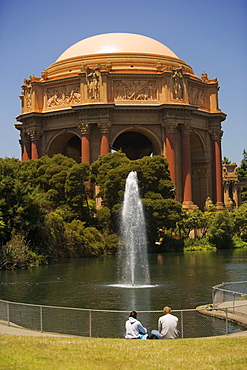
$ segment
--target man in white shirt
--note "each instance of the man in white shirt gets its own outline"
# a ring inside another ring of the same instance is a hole
[[[147,337],[147,329],[144,327],[143,327],[141,323],[136,319],[137,315],[136,311],[132,311],[129,316],[129,318],[126,322],[125,325],[126,331],[125,338],[130,339],[146,339]]]
[[[177,329],[178,318],[175,316],[171,314],[171,308],[167,306],[163,308],[164,314],[164,315],[159,318],[158,323],[158,330],[160,333],[162,337],[162,339],[173,339],[178,338],[179,334],[178,330]]]

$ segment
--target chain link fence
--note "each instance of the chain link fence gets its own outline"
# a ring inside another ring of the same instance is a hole
[[[215,308],[224,310],[227,308],[229,313],[233,313],[242,316],[247,316],[247,281],[240,281],[238,282],[232,282],[224,283],[217,285],[212,288],[213,308],[217,309]]]
[[[92,309],[71,308],[19,303],[0,300],[0,320],[4,320],[10,325],[14,324],[25,328],[42,332],[49,332],[88,337],[100,337],[123,338],[125,331],[125,322],[129,315],[129,311],[98,310]],[[189,338],[213,336],[227,334],[236,331],[236,326],[227,321],[227,314],[225,321],[200,314],[200,309],[186,309],[184,310],[173,310],[173,314],[177,316],[179,320],[178,327],[182,338]],[[163,315],[163,311],[138,311],[138,320],[147,328],[149,335],[153,329],[157,329],[158,318]]]

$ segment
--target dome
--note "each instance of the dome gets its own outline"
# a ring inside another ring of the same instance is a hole
[[[106,34],[102,34],[90,37],[82,40],[76,43],[63,52],[56,61],[56,62],[81,56],[100,54],[130,53],[147,54],[166,56],[178,59],[177,55],[165,45],[151,38],[142,35],[127,33],[110,33]]]

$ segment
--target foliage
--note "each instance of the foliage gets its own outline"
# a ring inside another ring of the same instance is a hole
[[[100,255],[104,253],[104,243],[103,239],[101,235],[96,228],[92,227],[85,227],[85,223],[84,223],[79,220],[74,220],[70,223],[65,223],[65,230],[64,234],[66,245],[69,251],[69,257],[89,257],[96,256]]]
[[[117,234],[108,234],[105,239],[105,245],[106,253],[109,254],[116,254],[118,250],[119,240],[119,238]]]
[[[222,211],[217,213],[209,229],[208,235],[209,241],[212,245],[220,249],[221,248],[227,248],[233,246],[233,242],[232,240],[234,233],[234,226],[233,219],[230,213],[226,211]]]
[[[184,251],[209,251],[216,250],[216,247],[211,245],[208,240],[207,238],[197,238],[199,237],[191,239],[191,238],[184,239]]]
[[[238,169],[238,177],[241,178],[246,178],[247,180],[247,151],[245,150],[243,150],[243,158],[240,165]],[[247,188],[244,188],[241,193],[242,202],[247,202]]]
[[[30,250],[28,244],[25,240],[24,236],[19,234],[14,236],[9,242],[0,249],[0,268],[9,269],[21,269],[26,268],[32,265],[36,264],[36,265],[45,263],[45,260],[43,256],[39,256]]]
[[[240,237],[242,240],[247,242],[247,203],[245,203],[239,207],[232,215],[234,222],[234,230],[238,237]]]

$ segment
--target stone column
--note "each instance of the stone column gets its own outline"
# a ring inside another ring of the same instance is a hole
[[[189,124],[182,124],[181,128],[182,130],[182,170],[183,192],[183,205],[186,208],[193,204],[192,197],[192,192],[191,171],[191,160],[190,139],[191,125]]]
[[[78,127],[80,130],[82,136],[81,137],[81,162],[86,162],[90,164],[90,132],[91,128],[90,124],[84,123],[82,123],[78,125]]]
[[[42,133],[40,130],[36,129],[30,129],[28,133],[31,140],[31,159],[39,159],[40,145],[40,141],[42,134]]]
[[[168,162],[168,168],[170,172],[171,178],[176,187],[176,166],[175,145],[175,131],[177,127],[177,123],[166,123],[162,126],[164,127],[165,135],[166,158]]]
[[[25,132],[25,131],[21,133],[21,138],[22,156],[22,161],[26,161],[31,159],[31,143],[30,138],[27,132]]]
[[[212,129],[214,130],[210,130],[210,132],[212,139],[213,157],[214,161],[215,183],[215,199],[216,209],[221,210],[223,209],[223,190],[222,169],[222,164],[221,143],[221,139],[223,132],[220,128],[220,127],[216,128]]]
[[[99,122],[98,125],[101,135],[100,148],[100,155],[104,155],[109,153],[110,149],[109,141],[109,135],[111,124],[110,120],[106,122]]]

